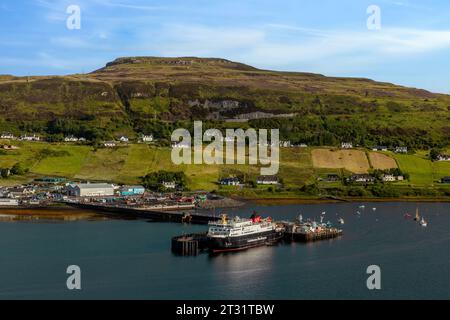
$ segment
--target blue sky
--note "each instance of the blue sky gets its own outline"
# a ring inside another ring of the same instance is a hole
[[[33,75],[66,74],[88,72],[101,67],[107,62],[122,56],[193,56],[226,58],[267,69],[321,73],[327,75],[361,77],[427,89],[436,92],[450,93],[450,4],[448,0],[415,1],[411,0],[280,0],[276,1],[260,0],[86,0],[3,0],[0,6],[0,74]],[[70,30],[65,26],[68,15],[65,11],[69,5],[78,5],[81,9],[81,30]],[[381,10],[381,30],[368,30],[366,22],[368,18],[367,9],[369,5],[378,5]]]

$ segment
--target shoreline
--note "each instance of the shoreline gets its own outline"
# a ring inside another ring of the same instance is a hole
[[[0,222],[5,221],[48,220],[67,221],[90,220],[95,221],[112,219],[99,210],[81,209],[66,205],[57,204],[57,205],[42,206],[36,207],[0,207]],[[339,203],[362,203],[360,202],[371,203],[396,202],[401,203],[415,202],[422,203],[450,203],[450,198],[354,198],[348,199],[344,198],[338,199],[322,199],[288,198],[266,198],[262,199],[246,198],[232,198],[246,205],[250,204],[267,206],[284,205],[306,204]],[[223,207],[224,211],[230,207]],[[208,210],[207,208],[197,210]]]
[[[32,207],[0,207],[0,221],[15,221],[41,219],[70,221],[85,220],[107,220],[107,217],[100,212],[91,210],[82,210],[65,205],[59,205]]]

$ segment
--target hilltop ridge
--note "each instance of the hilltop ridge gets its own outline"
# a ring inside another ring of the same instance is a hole
[[[216,121],[240,121],[277,118],[294,119],[309,117],[327,120],[366,121],[367,129],[374,129],[379,134],[394,130],[397,137],[402,132],[423,135],[430,132],[434,138],[448,139],[449,125],[450,96],[361,78],[339,78],[310,73],[263,70],[241,63],[219,58],[175,57],[122,57],[106,63],[104,67],[87,74],[77,74],[65,76],[43,76],[17,77],[6,75],[0,76],[0,131],[47,131],[46,127],[50,121],[72,121],[102,131],[111,137],[115,134],[125,133],[132,135],[156,120],[169,122],[198,119]],[[343,139],[336,132],[332,132],[336,139]],[[318,129],[307,128],[311,135]],[[330,130],[329,125],[321,124],[326,127]]]

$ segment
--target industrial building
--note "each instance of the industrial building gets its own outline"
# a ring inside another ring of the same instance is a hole
[[[136,186],[122,186],[120,189],[120,195],[123,196],[133,196],[142,195],[145,193],[145,189],[144,187],[139,185],[134,185]]]
[[[83,197],[107,196],[114,196],[114,189],[113,185],[104,183],[87,183],[85,184],[80,184],[70,185],[68,188],[68,192],[70,196]]]

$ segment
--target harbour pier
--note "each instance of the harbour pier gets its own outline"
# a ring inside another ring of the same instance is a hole
[[[207,233],[198,233],[196,234],[192,234],[173,237],[171,244],[172,251],[175,255],[186,256],[195,256],[199,254],[199,253],[208,249],[208,242]]]
[[[129,219],[144,219],[159,222],[168,222],[183,223],[200,224],[204,225],[209,223],[211,221],[215,221],[221,218],[204,213],[193,211],[191,207],[187,207],[183,211],[183,207],[169,208],[171,209],[136,207],[112,205],[107,205],[95,203],[67,202],[66,204],[73,207],[87,210],[91,210],[100,212],[104,215],[114,218]]]
[[[332,227],[328,227],[323,225],[318,226],[313,223],[285,223],[285,229],[284,238],[286,241],[297,242],[311,242],[323,240],[331,239],[339,237],[343,235],[343,230]]]

